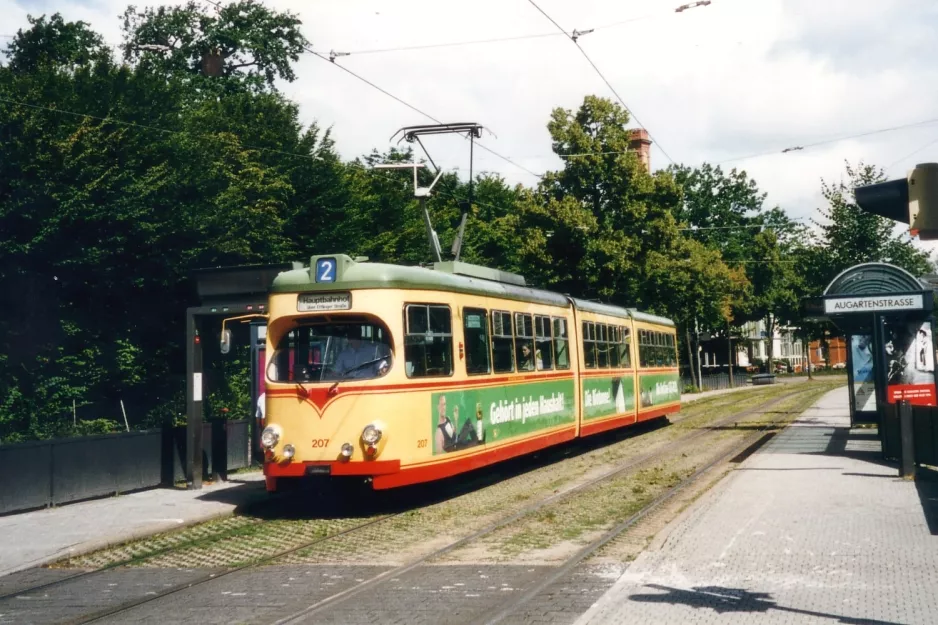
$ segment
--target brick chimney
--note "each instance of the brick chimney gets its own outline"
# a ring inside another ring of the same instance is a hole
[[[631,129],[629,132],[629,150],[638,154],[639,159],[650,174],[650,147],[652,143],[646,130],[642,129]]]

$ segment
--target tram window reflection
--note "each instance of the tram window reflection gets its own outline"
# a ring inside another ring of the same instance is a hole
[[[614,369],[618,369],[619,365],[619,326],[609,326],[608,332],[609,342],[606,346],[606,351],[609,355],[609,366]]]
[[[596,350],[595,325],[593,322],[583,322],[583,336],[584,354],[585,368],[596,368],[597,360]]]
[[[554,351],[557,369],[569,369],[570,365],[568,347],[568,333],[566,320],[562,318],[553,318],[553,337]]]
[[[630,328],[626,327],[620,327],[620,342],[617,347],[619,351],[619,366],[625,368],[631,368],[630,345]]]
[[[551,337],[551,321],[549,317],[543,316],[535,316],[535,338],[536,344],[535,348],[536,368],[539,370],[548,370],[553,368],[553,349]]]
[[[608,368],[609,364],[608,353],[608,345],[607,326],[604,324],[596,324],[597,335],[596,339],[597,357],[597,364],[598,368]]]
[[[406,322],[404,346],[407,376],[414,377],[450,376],[453,372],[453,346],[451,312],[449,306],[441,305],[410,304],[406,306],[405,317]]]
[[[381,324],[366,322],[334,322],[299,326],[288,332],[278,342],[267,371],[268,380],[275,382],[325,382],[382,377],[388,373],[393,362],[389,333]]]
[[[649,353],[650,347],[648,344],[648,332],[644,330],[638,330],[638,338],[639,366],[643,368],[649,366]]]
[[[490,372],[490,365],[489,361],[490,353],[487,313],[485,309],[463,308],[466,368],[467,374],[485,374]]]
[[[493,370],[498,373],[514,372],[514,352],[511,313],[503,311],[492,311],[492,318]]]

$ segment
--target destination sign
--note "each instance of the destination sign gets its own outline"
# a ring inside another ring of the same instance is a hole
[[[830,299],[824,300],[824,307],[827,314],[862,312],[872,312],[906,310],[923,310],[923,298],[921,294],[912,295],[884,296],[861,296]]]
[[[343,293],[313,293],[299,294],[297,302],[297,310],[300,312],[318,312],[342,310],[347,310],[351,308],[351,296],[349,292]]]

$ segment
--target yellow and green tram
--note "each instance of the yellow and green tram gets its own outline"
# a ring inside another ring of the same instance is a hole
[[[674,324],[669,319],[527,287],[520,276],[460,262],[436,263],[433,269],[356,261],[345,255],[313,256],[309,268],[282,272],[272,284],[268,310],[266,382],[266,426],[261,434],[267,489],[275,492],[287,481],[314,475],[370,477],[374,489],[385,489],[447,477],[588,435],[666,415],[680,408],[680,392]]]

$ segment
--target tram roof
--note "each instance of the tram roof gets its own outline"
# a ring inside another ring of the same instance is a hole
[[[489,269],[490,279],[468,276],[450,272],[451,265],[447,263],[439,264],[435,270],[424,267],[365,262],[357,262],[344,255],[313,256],[309,268],[298,268],[280,273],[274,280],[271,286],[272,293],[392,288],[401,289],[440,290],[544,304],[568,308],[572,305],[580,310],[624,318],[629,318],[669,326],[675,325],[670,320],[627,308],[580,299],[545,290],[498,281],[503,272]],[[335,281],[317,282],[315,276],[317,261],[324,259],[333,259],[337,263]]]
[[[297,269],[283,272],[275,278],[271,287],[271,292],[284,292],[329,291],[349,289],[367,289],[386,288],[439,290],[533,302],[563,307],[570,307],[567,297],[553,292],[486,279],[470,277],[422,267],[366,262],[345,262],[339,257],[339,269],[334,282],[315,282],[311,269]],[[320,257],[315,257],[311,267],[315,267],[315,259]]]

